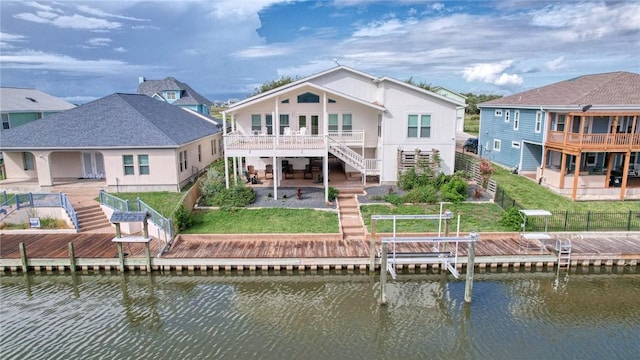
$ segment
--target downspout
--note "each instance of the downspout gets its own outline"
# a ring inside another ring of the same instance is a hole
[[[546,155],[547,151],[545,146],[548,133],[550,125],[550,123],[547,118],[547,112],[540,106],[541,117],[543,122],[542,127],[543,131],[542,132],[542,149],[540,169],[540,177],[537,182],[541,185],[544,178],[544,172],[546,159]]]
[[[227,154],[227,136],[226,131],[227,127],[226,122],[226,111],[222,111],[223,119],[223,130],[222,128],[223,134],[223,140],[224,158],[225,180],[225,185],[226,189],[229,189],[229,177],[228,158],[226,154]]]

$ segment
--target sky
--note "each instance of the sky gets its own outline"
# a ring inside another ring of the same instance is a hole
[[[587,74],[621,71],[640,72],[640,1],[553,1],[535,0],[435,1],[401,0],[391,1],[351,0],[315,1],[246,0],[96,1],[22,1],[1,0],[0,5],[0,85],[35,88],[78,105],[116,92],[136,93],[139,77],[156,80],[171,76],[187,84],[212,101],[246,97],[262,84],[284,76],[303,77],[327,70],[340,64],[377,76],[385,76],[443,87],[462,93],[506,95]]]

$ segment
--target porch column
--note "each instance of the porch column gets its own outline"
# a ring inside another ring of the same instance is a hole
[[[278,200],[278,194],[277,190],[278,188],[278,184],[280,180],[280,174],[279,169],[277,165],[277,156],[273,156],[272,160],[273,166],[273,170],[274,170],[272,175],[273,179],[273,188],[274,200]]]
[[[224,159],[225,178],[225,183],[226,189],[229,189],[229,169],[228,158],[225,154]]]
[[[50,156],[50,152],[32,152],[35,161],[35,165],[37,173],[38,181],[39,186],[53,186],[53,180],[51,172]]]
[[[629,169],[631,152],[627,151],[624,158],[624,163],[623,167],[622,180],[620,194],[620,200],[624,200],[628,178],[628,173]]]
[[[329,172],[328,165],[328,151],[323,158],[323,184],[325,191],[325,202],[328,202],[328,191],[329,193],[328,184],[329,180],[328,176]]]
[[[572,192],[572,200],[576,200],[577,189],[578,185],[578,179],[580,170],[581,152],[579,152],[576,156],[576,163],[574,173],[573,185]]]
[[[233,157],[233,168],[234,180],[234,184],[237,184],[237,173],[238,163],[238,159],[237,157]]]
[[[564,183],[566,171],[566,158],[567,154],[563,151],[561,154],[562,158],[561,159],[560,173],[559,182],[559,189],[564,189]]]
[[[607,155],[608,159],[607,160],[607,169],[605,181],[605,188],[609,188],[610,187],[611,171],[612,173],[613,163],[614,153],[609,152]]]

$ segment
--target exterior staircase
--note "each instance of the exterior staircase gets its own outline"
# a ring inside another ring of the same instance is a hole
[[[356,195],[364,193],[362,189],[340,189],[340,192],[337,198],[338,207],[340,215],[340,219],[341,231],[342,231],[344,240],[364,240],[365,236],[365,231],[364,224],[362,220]]]
[[[99,233],[110,232],[114,232],[110,222],[104,214],[100,205],[96,202],[95,204],[85,205],[81,207],[74,207],[78,216],[79,232],[84,233],[101,232]]]
[[[354,151],[345,144],[334,140],[330,137],[327,137],[329,151],[342,161],[356,169],[363,174],[363,179],[370,175],[380,175],[379,162],[377,159],[367,159],[362,155]]]

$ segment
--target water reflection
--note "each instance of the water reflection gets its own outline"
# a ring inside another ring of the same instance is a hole
[[[464,282],[441,275],[401,275],[397,281],[388,283],[388,306],[378,305],[379,285],[374,277],[361,275],[215,276],[209,275],[128,274],[7,275],[0,277],[0,324],[3,330],[2,353],[7,358],[151,358],[158,359],[191,358],[331,359],[514,358],[588,358],[605,357],[632,358],[640,352],[637,336],[640,326],[640,275],[628,272],[596,275],[572,273],[560,289],[556,273],[526,273],[476,274],[472,304],[464,304]]]

